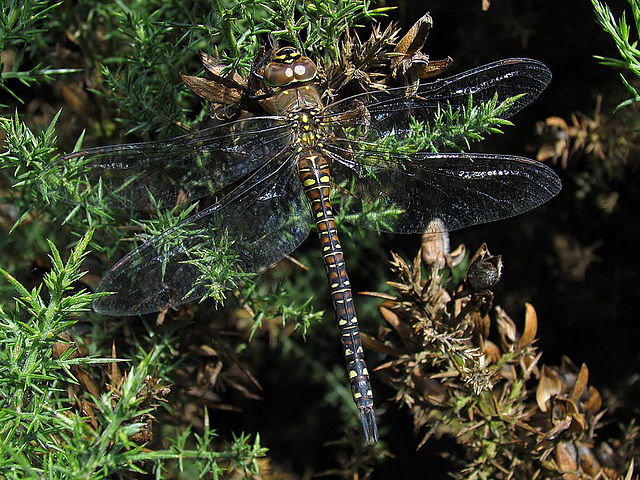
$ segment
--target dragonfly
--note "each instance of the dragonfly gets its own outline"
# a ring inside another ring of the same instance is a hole
[[[356,94],[329,103],[323,100],[316,63],[295,47],[275,47],[253,66],[252,77],[268,94],[270,107],[262,115],[234,120],[168,140],[90,148],[62,157],[68,176],[99,193],[101,202],[123,209],[169,208],[213,195],[219,197],[214,203],[152,238],[119,260],[103,277],[96,291],[113,293],[99,296],[92,302],[95,312],[116,316],[140,315],[165,310],[207,296],[211,288],[234,289],[240,281],[229,275],[203,279],[203,268],[214,270],[216,254],[222,252],[230,259],[221,270],[260,274],[295,250],[305,240],[314,224],[319,237],[353,399],[359,411],[366,444],[379,441],[372,390],[364,356],[350,282],[336,225],[337,208],[353,224],[378,231],[410,234],[423,233],[434,223],[449,231],[517,215],[541,205],[557,194],[562,186],[556,173],[542,163],[518,156],[459,152],[437,153],[381,145],[381,140],[409,140],[414,122],[428,124],[446,108],[457,110],[482,102],[516,98],[500,115],[506,119],[532,102],[549,84],[552,72],[537,60],[518,58],[501,60],[446,78],[425,83]]]

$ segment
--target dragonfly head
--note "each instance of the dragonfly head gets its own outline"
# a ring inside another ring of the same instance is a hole
[[[313,80],[316,76],[317,72],[317,68],[314,62],[309,58],[301,54],[300,50],[294,47],[287,46],[278,49],[274,52],[270,62],[266,66],[263,73],[263,81],[267,86],[276,87],[283,87],[294,83],[303,83]]]

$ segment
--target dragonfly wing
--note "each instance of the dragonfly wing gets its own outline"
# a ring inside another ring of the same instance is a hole
[[[61,158],[43,173],[49,177],[42,184],[49,185],[57,178],[64,194],[71,185],[79,195],[89,195],[93,192],[98,195],[97,199],[113,208],[142,209],[174,207],[177,203],[192,201],[217,192],[222,188],[236,182],[258,168],[289,144],[290,126],[279,117],[255,117],[205,129],[164,141],[160,141],[92,148],[76,152]]]
[[[93,306],[98,313],[117,315],[133,315],[155,312],[201,298],[213,288],[222,291],[235,287],[241,280],[241,272],[252,273],[264,270],[291,252],[307,237],[312,221],[310,210],[298,178],[291,152],[286,152],[273,159],[220,201],[147,242],[123,258],[106,273],[98,287],[98,292],[116,292],[95,300]],[[211,284],[211,273],[203,276],[203,269],[219,275],[220,279]]]
[[[347,220],[366,228],[387,232],[406,233],[422,233],[429,228],[432,220],[440,219],[445,230],[453,230],[515,216],[545,203],[560,191],[561,183],[555,172],[540,162],[517,156],[483,154],[444,153],[440,154],[422,153],[401,155],[378,151],[358,154],[357,161],[348,162],[348,151],[333,145],[325,146],[327,154],[333,161],[332,167],[333,179],[341,193],[342,212]]]
[[[496,95],[499,102],[518,95],[525,94],[500,115],[501,118],[508,118],[528,105],[544,90],[551,80],[551,72],[543,63],[531,59],[513,58],[491,63],[453,76],[422,84],[418,86],[391,88],[385,91],[356,95],[330,105],[325,112],[326,120],[344,126],[365,126],[373,137],[390,134],[399,135],[408,134],[411,118],[424,122],[430,122],[438,110],[450,107],[454,110],[468,107],[471,98],[473,105],[492,100]]]

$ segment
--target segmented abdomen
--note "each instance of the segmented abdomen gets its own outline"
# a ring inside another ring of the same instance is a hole
[[[377,441],[377,429],[373,407],[373,398],[367,369],[365,364],[350,284],[345,266],[344,258],[337,231],[329,197],[330,187],[330,171],[328,162],[320,152],[309,150],[301,153],[298,162],[299,175],[305,192],[310,201],[319,236],[332,299],[340,332],[349,379],[354,400],[360,412],[367,442]]]

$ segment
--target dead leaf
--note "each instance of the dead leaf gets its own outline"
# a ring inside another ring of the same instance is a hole
[[[546,366],[542,366],[541,373],[541,377],[536,392],[536,401],[539,408],[542,412],[547,412],[549,408],[549,404],[548,403],[552,397],[559,395],[562,391],[562,383],[560,379],[556,374]]]
[[[579,374],[577,376],[571,391],[568,397],[575,402],[579,402],[578,401],[584,392],[587,386],[588,380],[589,375],[587,366],[583,363],[580,370]]]
[[[534,307],[531,304],[527,303],[525,305],[525,323],[524,330],[517,346],[521,349],[531,344],[535,341],[537,332],[537,315]]]
[[[588,400],[583,406],[583,410],[586,415],[592,416],[596,414],[601,409],[602,405],[602,400],[601,396],[596,388],[591,385],[588,390]]]
[[[575,448],[571,443],[565,442],[561,442],[556,446],[555,456],[556,462],[562,475],[563,480],[580,480],[578,475],[572,472],[576,472],[578,467],[577,458],[577,453]]]

